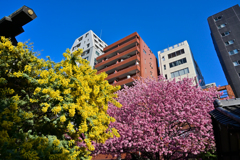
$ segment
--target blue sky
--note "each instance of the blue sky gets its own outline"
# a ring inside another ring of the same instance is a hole
[[[23,27],[25,32],[15,38],[19,41],[25,41],[29,40],[34,43],[34,51],[39,51],[41,54],[41,58],[51,57],[53,61],[58,62],[63,58],[62,53],[73,45],[74,40],[89,30],[93,30],[104,41],[109,45],[136,31],[140,35],[156,56],[158,51],[181,42],[187,40],[204,77],[206,83],[210,83],[214,82],[218,85],[228,85],[217,56],[211,39],[209,27],[207,22],[207,18],[212,15],[239,3],[240,1],[234,0],[171,0],[166,1],[158,0],[90,0],[86,1],[80,0],[41,0],[30,1],[18,0],[6,1],[0,1],[0,18],[9,15],[24,5],[33,9],[38,17]]]

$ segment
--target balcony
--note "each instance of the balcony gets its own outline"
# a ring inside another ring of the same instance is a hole
[[[128,55],[126,56],[128,57],[117,60],[113,61],[114,62],[110,65],[98,71],[97,74],[101,73],[102,72],[107,72],[105,73],[110,74],[116,70],[120,70],[127,67],[135,65],[137,61],[139,64],[140,60],[140,56],[138,55],[131,55],[133,56]]]
[[[140,79],[136,74],[134,75],[129,78],[125,78],[116,82],[117,83],[111,82],[113,83],[109,83],[114,86],[119,85],[120,85],[122,88],[125,83],[125,85],[129,85],[133,84],[134,79],[136,79],[140,80]]]
[[[135,54],[140,52],[140,50],[138,46],[135,46],[131,48],[122,52],[123,53],[119,53],[119,54],[112,57],[107,60],[106,60],[95,65],[95,68],[99,71],[103,69],[104,68],[106,67],[104,66],[110,66],[114,64],[115,64],[118,59],[126,59],[128,55],[129,56],[137,55]]]
[[[107,58],[108,60],[115,56],[119,55],[117,54],[123,52],[138,45],[139,43],[139,39],[137,37],[127,42],[117,46],[117,47],[113,49],[108,51],[104,54],[96,58],[97,61],[99,61],[97,62],[101,64],[104,60],[105,59]]]
[[[130,66],[128,66],[125,68],[120,69],[116,72],[112,72],[112,73],[107,75],[109,76],[105,79],[108,80],[110,82],[114,81],[116,79],[121,79],[125,77],[127,77],[127,75],[130,75],[137,74],[135,73],[140,71],[140,66],[135,64],[134,64]]]

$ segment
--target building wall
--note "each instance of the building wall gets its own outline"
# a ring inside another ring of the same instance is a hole
[[[236,5],[232,7],[213,15],[208,18],[208,21],[214,46],[216,51],[223,70],[226,78],[228,82],[231,86],[236,97],[240,97],[240,6]],[[231,40],[235,40],[233,44],[227,45],[225,43]],[[234,54],[230,54],[230,50],[231,51],[235,50],[236,49],[238,53]],[[231,32],[227,35],[223,36],[221,35],[226,33],[226,32]],[[238,62],[237,66],[234,66],[233,62]],[[225,24],[225,26],[221,28],[219,26],[223,24]],[[218,17],[222,17],[220,19],[216,20],[214,19]]]
[[[148,77],[153,77],[157,78],[158,76],[157,69],[158,67],[156,62],[156,58],[155,56],[150,49],[142,39],[140,36],[140,49],[141,65],[141,77],[147,78]]]
[[[103,50],[106,46],[107,48],[107,44],[103,41],[91,30],[81,36],[76,39],[73,44],[71,48],[71,53],[79,48],[83,49],[83,54],[80,56],[85,59],[86,59],[90,62],[89,65],[93,68],[96,63],[95,64],[96,60],[95,59],[99,56],[103,54],[104,54]],[[96,53],[97,51],[99,54],[98,56]]]
[[[133,85],[133,79],[139,79],[138,76],[144,77],[144,78],[148,77],[153,77],[157,78],[158,75],[157,70],[156,58],[149,48],[141,38],[136,31],[131,34],[112,44],[105,48],[104,49],[105,54],[102,55],[97,58],[98,64],[94,66],[98,70],[98,74],[105,71],[108,75],[107,79],[110,84],[123,86],[125,84],[129,86]],[[146,73],[144,72],[146,67]],[[146,53],[145,55],[144,50]],[[152,72],[152,76],[151,75]]]
[[[230,85],[221,86],[217,87],[215,83],[212,83],[208,84],[204,85],[206,86],[202,86],[203,91],[204,90],[207,90],[208,92],[209,88],[214,87],[218,90],[216,91],[223,92],[223,95],[220,97],[217,98],[221,100],[228,98],[227,97],[230,99],[236,98],[232,89]]]
[[[205,83],[202,75],[201,74],[199,67],[198,67],[196,62],[194,59],[191,51],[187,41],[185,41],[170,47],[158,52],[158,56],[160,68],[160,74],[164,76],[167,79],[173,80],[175,78],[176,81],[178,81],[186,77],[190,78],[194,78],[194,84],[199,83],[199,79],[201,78],[201,82],[203,82],[199,85],[204,85]],[[179,70],[187,69],[185,68],[188,68],[189,73],[175,77],[170,76],[177,71],[181,72],[181,73],[183,72]],[[181,64],[173,67],[170,67],[170,63],[183,59],[186,58],[186,63]],[[168,55],[178,51],[181,51],[183,48],[184,51],[185,52],[181,54],[171,58],[170,59]]]

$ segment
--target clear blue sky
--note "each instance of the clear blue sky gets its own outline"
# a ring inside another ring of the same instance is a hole
[[[73,0],[31,0],[27,1],[23,0],[11,0],[13,1],[0,0],[0,18],[9,15],[24,5],[33,9],[38,17],[23,27],[25,32],[15,38],[19,41],[27,41],[34,42],[34,51],[40,51],[42,59],[49,55],[56,63],[63,59],[62,53],[73,45],[74,40],[86,32],[92,29],[99,37],[102,29],[102,34],[101,39],[109,45],[122,38],[136,31],[140,35],[156,56],[158,51],[181,42],[187,40],[204,77],[206,83],[210,83],[214,82],[218,85],[228,85],[217,56],[211,39],[209,27],[207,22],[207,18],[212,15],[239,3],[240,1],[234,0],[168,0],[164,1],[160,0]]]

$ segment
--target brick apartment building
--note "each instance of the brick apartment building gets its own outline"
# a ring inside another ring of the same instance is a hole
[[[223,92],[223,95],[220,97],[218,98],[221,100],[226,99],[228,97],[230,99],[236,98],[236,97],[230,85],[221,86],[217,87],[215,83],[212,83],[208,84],[204,85],[206,86],[202,86],[203,91],[204,90],[208,90],[208,88],[213,87],[217,88],[217,91],[222,92]]]
[[[137,32],[135,32],[118,41],[104,48],[104,54],[96,58],[97,63],[94,68],[98,70],[97,74],[102,72],[106,72],[109,76],[105,79],[108,80],[109,84],[116,85],[120,85],[122,88],[124,84],[128,86],[134,85],[133,84],[134,79],[141,79],[137,76],[145,77],[143,78],[152,77],[158,78],[159,70],[157,64],[157,60],[155,56],[146,44],[142,39]]]

